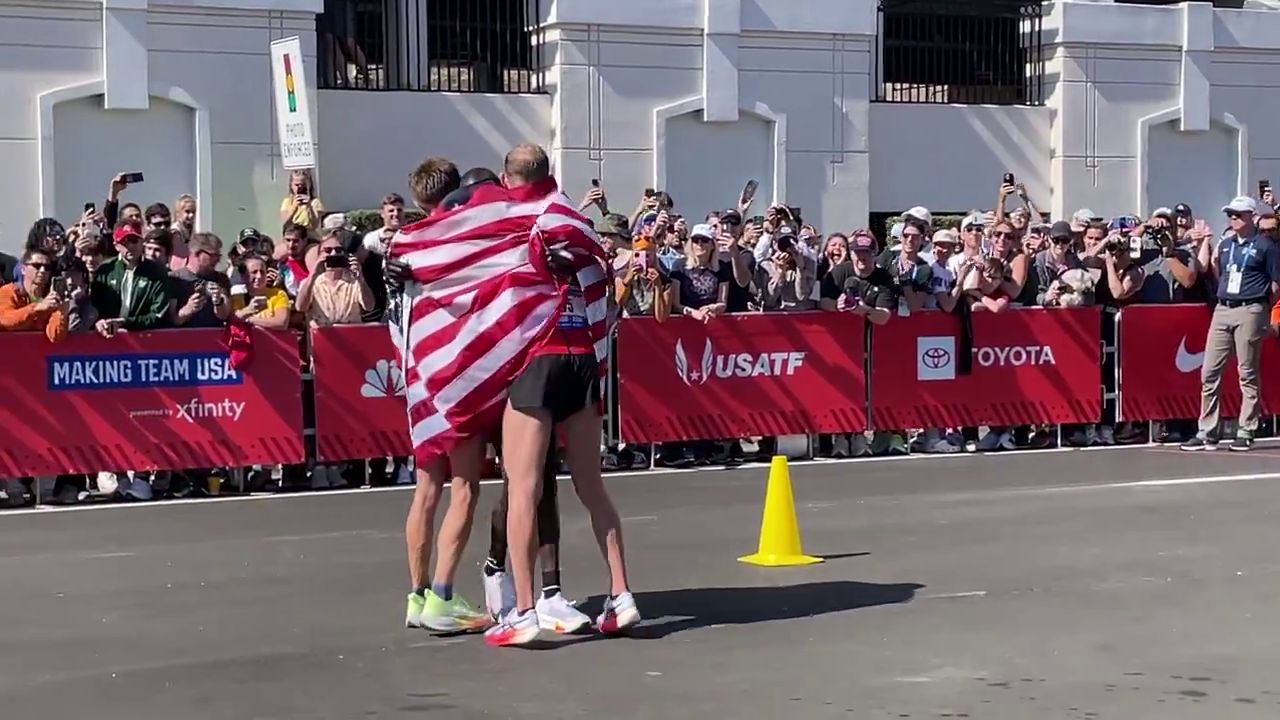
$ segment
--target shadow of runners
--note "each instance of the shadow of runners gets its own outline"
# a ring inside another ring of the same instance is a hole
[[[694,588],[636,593],[637,604],[646,619],[626,633],[627,637],[642,639],[659,639],[682,631],[716,625],[742,625],[823,615],[874,606],[909,602],[924,585],[916,583],[881,584],[850,581],[824,581],[784,586]],[[579,604],[581,610],[594,618],[599,613],[603,603],[603,596],[593,596]],[[595,633],[551,643],[556,646],[601,639],[606,636]]]

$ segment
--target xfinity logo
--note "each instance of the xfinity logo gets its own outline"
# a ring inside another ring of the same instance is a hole
[[[922,381],[955,380],[956,339],[951,336],[925,336],[917,338],[917,378]],[[1016,345],[1012,346],[986,346],[973,349],[974,362],[981,367],[1019,367],[1027,365],[1053,365],[1057,362],[1049,345]]]
[[[1187,350],[1186,345],[1187,339],[1185,335],[1180,342],[1175,358],[1175,364],[1178,370],[1182,373],[1190,373],[1195,371],[1201,367],[1203,363],[1205,354],[1203,351],[1198,353],[1192,353]]]
[[[677,373],[685,384],[691,386],[705,384],[713,375],[719,378],[789,376],[794,375],[801,365],[807,352],[735,353],[716,355],[709,337],[705,342],[699,364],[692,368],[681,340],[677,340],[675,347],[675,362]]]
[[[192,399],[185,403],[176,405],[176,413],[180,419],[184,419],[193,424],[199,419],[230,419],[238,422],[245,407],[246,402],[234,402],[228,399],[218,402],[202,402],[197,399]]]

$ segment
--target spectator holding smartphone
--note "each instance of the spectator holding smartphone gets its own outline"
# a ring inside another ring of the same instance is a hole
[[[102,263],[93,277],[91,291],[92,300],[100,315],[95,327],[103,336],[110,337],[120,330],[148,330],[161,327],[168,322],[170,301],[169,280],[164,268],[144,259],[142,253],[143,240],[141,223],[134,221],[121,221],[113,231],[113,241],[118,256]]]
[[[374,305],[374,295],[363,277],[361,265],[354,256],[348,255],[344,248],[345,237],[350,233],[343,229],[334,229],[325,232],[320,245],[321,265],[301,283],[295,303],[295,309],[304,315],[311,326],[322,327],[331,325],[361,323],[362,312],[371,310]]]
[[[762,310],[771,311],[809,310],[815,307],[811,297],[816,278],[816,263],[802,249],[793,228],[784,225],[779,228],[775,238],[773,255],[760,263],[757,269],[755,281],[757,303]]]
[[[286,293],[277,284],[279,280],[278,272],[273,268],[269,259],[257,254],[249,254],[241,258],[241,275],[244,279],[247,292],[244,296],[234,296],[233,310],[238,318],[258,327],[273,329],[285,329],[289,323],[292,304]]]
[[[53,278],[56,271],[55,260],[49,252],[39,249],[28,249],[22,259],[24,269],[22,281],[0,286],[0,329],[7,331],[42,331],[50,342],[61,342],[67,334],[67,313],[70,307],[63,295],[53,287]]]
[[[79,258],[73,258],[64,268],[62,274],[67,300],[67,328],[69,333],[90,332],[95,331],[99,315],[90,298],[90,274],[84,263]]]
[[[671,294],[671,280],[660,268],[655,247],[651,241],[641,238],[634,241],[627,266],[615,277],[615,297],[624,317],[653,317],[659,322],[665,322],[670,315],[672,301]]]
[[[309,169],[298,169],[291,172],[289,182],[289,191],[280,206],[280,219],[282,223],[290,223],[301,226],[311,232],[318,231],[325,210],[323,204],[315,194],[315,185],[313,175]]]
[[[186,327],[223,327],[232,312],[230,281],[226,274],[216,269],[222,253],[222,241],[212,233],[196,232],[188,242],[189,255],[185,266],[172,274],[176,324]]]

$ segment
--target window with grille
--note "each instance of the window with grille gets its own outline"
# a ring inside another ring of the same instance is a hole
[[[540,16],[538,0],[325,0],[324,13],[317,17],[318,86],[323,89],[508,93],[543,92],[543,75],[537,25]]]
[[[1043,105],[1043,64],[1041,34],[1042,2],[1023,0],[880,0],[875,81],[875,101],[885,102]]]

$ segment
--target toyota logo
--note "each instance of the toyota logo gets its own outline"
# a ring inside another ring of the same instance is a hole
[[[921,355],[921,362],[924,367],[931,369],[938,369],[947,366],[951,361],[951,353],[945,349],[940,347],[929,347],[924,350]]]

